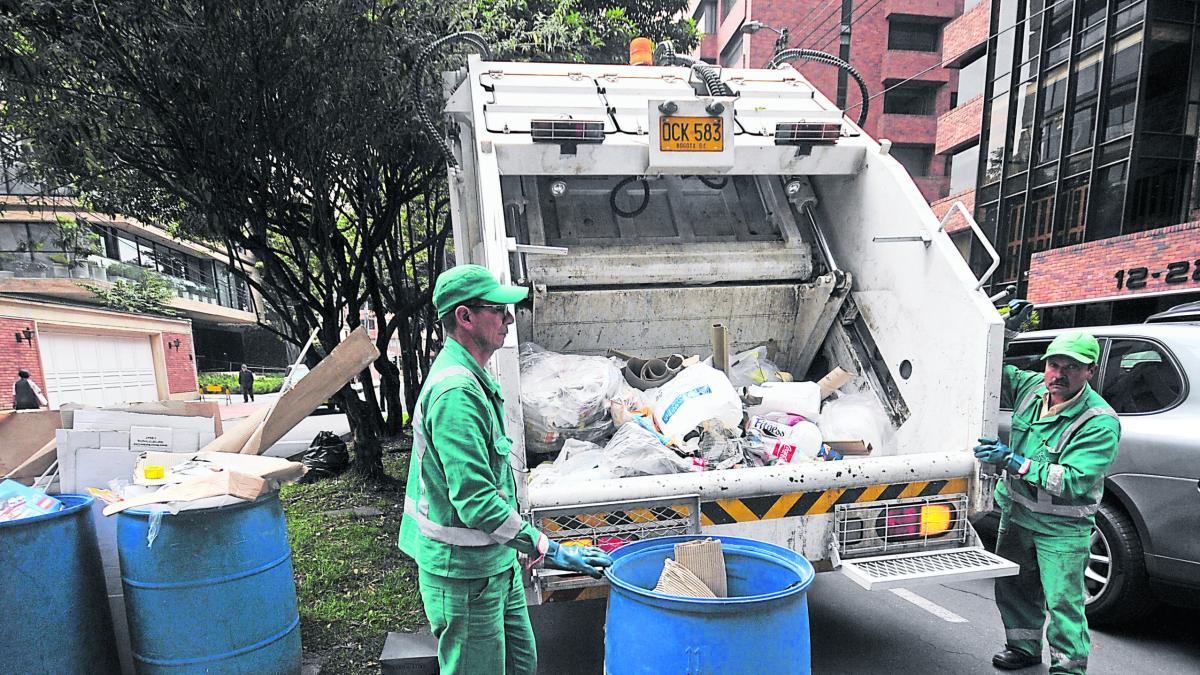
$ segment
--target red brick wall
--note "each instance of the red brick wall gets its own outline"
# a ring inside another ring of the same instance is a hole
[[[943,218],[956,201],[962,201],[968,212],[974,214],[976,192],[973,188],[950,195],[931,204],[931,208],[939,219]],[[962,216],[961,211],[956,211],[946,226],[946,232],[952,233],[969,228],[966,219]]]
[[[13,405],[13,385],[17,378],[17,370],[24,369],[29,371],[31,378],[45,394],[47,390],[40,357],[40,344],[36,334],[37,326],[33,320],[7,317],[0,317],[0,409],[11,409]],[[33,343],[22,340],[18,345],[13,334],[23,331],[27,327],[35,331]]]
[[[980,94],[940,117],[937,122],[935,153],[940,154],[954,152],[968,145],[979,138],[981,129],[983,110],[983,98]]]
[[[916,52],[888,52],[888,11],[877,8],[859,17],[862,8],[855,7],[850,62],[862,75],[872,96],[883,90],[885,77],[897,76],[902,79],[912,76],[940,58],[935,54]],[[841,11],[833,11],[839,5],[828,0],[754,0],[748,17],[774,27],[791,29],[791,46],[818,49],[837,55],[839,50],[838,29]],[[794,66],[830,100],[836,102],[838,69],[820,64],[792,62]],[[775,34],[763,29],[751,37],[748,63],[753,67],[761,67],[772,55]],[[949,110],[949,93],[954,86],[956,74],[937,69],[920,76],[924,80],[950,81],[938,91],[935,115]],[[883,110],[883,96],[870,100],[869,116],[863,127],[874,137],[880,136],[878,126]],[[887,137],[895,143],[910,144],[933,144],[936,136],[930,133],[891,134]],[[857,87],[851,79],[848,84],[848,106],[855,106],[860,100]],[[937,0],[935,15],[946,10],[947,0]],[[941,160],[936,158],[930,174],[940,176]],[[898,3],[897,7],[915,7],[921,3]],[[852,118],[857,118],[858,107],[849,111]],[[884,73],[885,56],[891,76]]]
[[[1039,304],[1083,301],[1091,299],[1154,294],[1170,291],[1200,290],[1200,222],[1188,223],[1032,254],[1028,279],[1028,299]],[[1141,268],[1146,269],[1145,286],[1128,288],[1131,275],[1136,275]],[[1171,263],[1175,262],[1179,283],[1167,283]],[[1118,288],[1118,271],[1122,277]]]
[[[983,43],[988,36],[991,12],[990,0],[983,0],[978,5],[945,26],[943,30],[942,43],[943,63],[952,64],[960,57]]]
[[[192,338],[190,332],[163,332],[162,338],[167,370],[168,389],[171,394],[195,392],[198,386],[195,368]],[[174,346],[174,342],[177,338],[181,342],[178,350]]]

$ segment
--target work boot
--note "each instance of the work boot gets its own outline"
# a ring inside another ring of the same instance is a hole
[[[994,667],[1007,670],[1013,670],[1025,668],[1036,665],[1041,663],[1040,655],[1031,655],[1020,652],[1010,648],[1006,648],[1005,650],[994,655],[992,661]]]

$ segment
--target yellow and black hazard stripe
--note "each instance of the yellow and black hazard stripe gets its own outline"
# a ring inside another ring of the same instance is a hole
[[[701,503],[701,522],[703,526],[719,525],[831,513],[836,505],[892,500],[904,498],[963,493],[967,490],[967,478],[956,478],[948,480],[924,481],[873,485],[854,488],[838,488],[821,491],[803,492],[748,498],[726,499]]]

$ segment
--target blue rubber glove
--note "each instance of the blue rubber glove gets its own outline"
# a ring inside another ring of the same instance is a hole
[[[1008,302],[1007,306],[1009,310],[1004,320],[1006,329],[1012,331],[1020,331],[1021,327],[1029,317],[1034,308],[1033,304],[1027,300],[1023,299],[1014,299]]]
[[[595,578],[600,578],[603,574],[603,568],[610,567],[613,563],[612,558],[605,552],[598,548],[590,546],[569,545],[563,546],[554,541],[550,541],[545,558],[545,564],[556,569],[571,571],[586,574]]]
[[[979,461],[995,465],[1005,469],[1012,474],[1017,475],[1025,462],[1025,457],[1012,451],[1010,447],[998,439],[980,438],[980,445],[975,446],[974,451],[975,456]]]

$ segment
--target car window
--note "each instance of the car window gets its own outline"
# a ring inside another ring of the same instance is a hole
[[[1111,343],[1100,393],[1118,414],[1147,413],[1166,409],[1178,402],[1184,389],[1182,376],[1162,347],[1148,341],[1137,339],[1114,339]]]
[[[1004,365],[1013,365],[1020,369],[1038,373],[1044,372],[1044,367],[1041,358],[1049,344],[1049,340],[1037,340],[1033,341],[1023,341],[1010,343],[1003,360]],[[1011,410],[1016,403],[1002,394],[1000,405],[1002,409]]]

